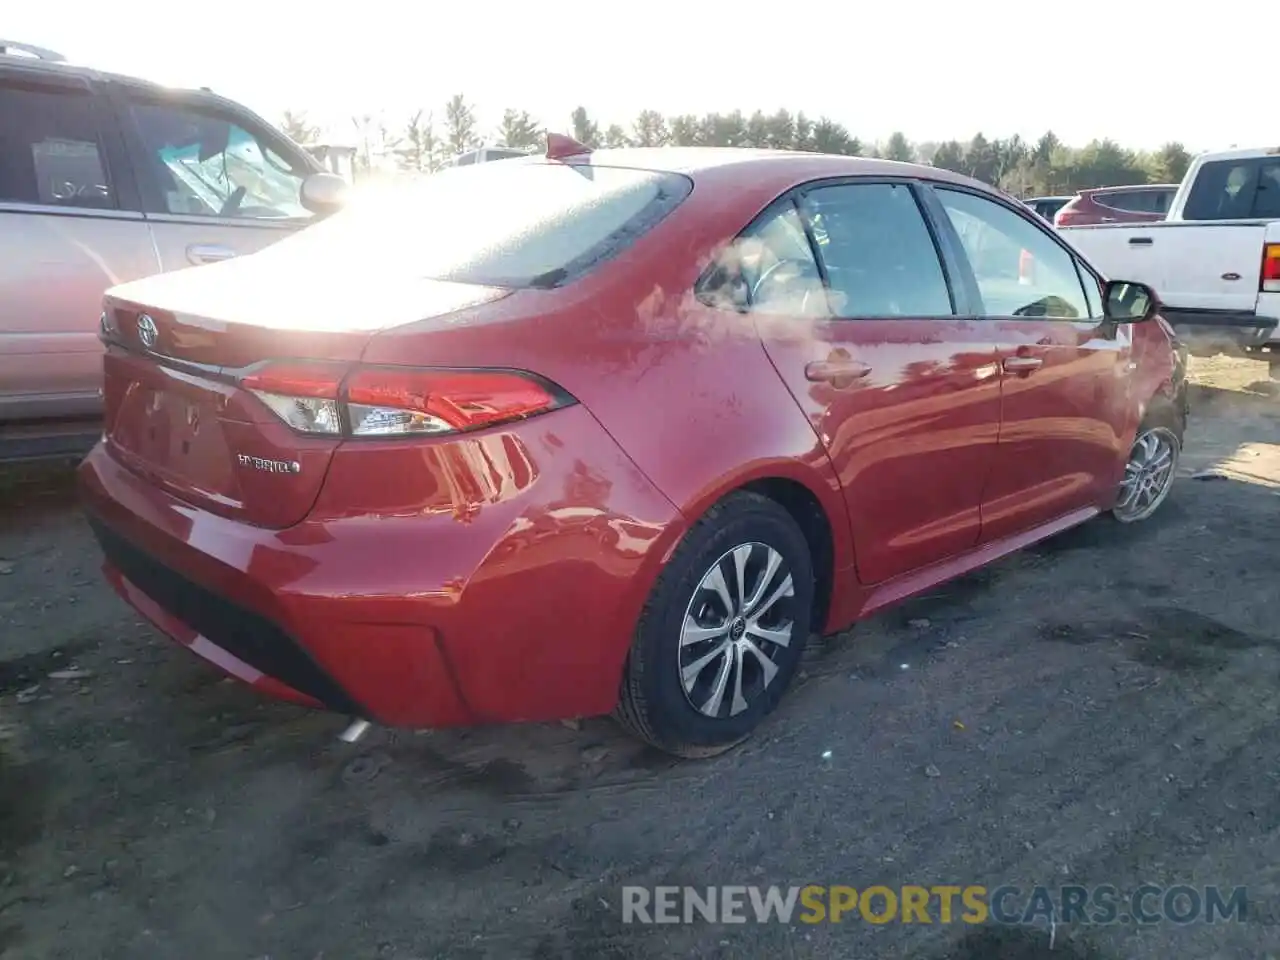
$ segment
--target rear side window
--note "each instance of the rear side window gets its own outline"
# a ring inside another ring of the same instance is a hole
[[[1161,214],[1167,212],[1172,193],[1166,190],[1138,190],[1123,194],[1126,203],[1119,208],[1142,213]],[[1112,202],[1113,207],[1118,206]]]
[[[851,184],[816,188],[805,192],[803,203],[828,280],[831,311],[838,317],[932,317],[953,315],[953,307],[945,275],[933,240],[910,186],[899,184]]]
[[[114,209],[117,203],[108,176],[99,137],[95,101],[88,91],[56,90],[50,88],[0,83],[0,201],[73,208]]]
[[[411,186],[352,203],[351,207],[265,250],[309,255],[317,265],[459,282],[516,288],[557,286],[575,278],[623,250],[658,223],[690,193],[693,183],[681,175],[647,170],[515,160],[504,163],[485,163],[440,171]]]
[[[1253,218],[1280,218],[1280,157],[1261,157],[1238,160],[1211,161],[1202,165],[1195,178],[1183,212],[1184,220],[1246,219]]]
[[[1167,198],[1162,208],[1161,203],[1161,194],[1154,191],[1133,191],[1100,193],[1094,195],[1096,201],[1108,207],[1130,212],[1149,213],[1160,213],[1167,209]]]

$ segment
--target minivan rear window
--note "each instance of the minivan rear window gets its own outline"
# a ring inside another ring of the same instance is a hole
[[[1183,214],[1183,219],[1192,220],[1248,219],[1255,218],[1280,218],[1280,157],[1258,157],[1250,159],[1210,161],[1202,165],[1192,185]]]
[[[681,175],[650,170],[517,160],[441,170],[414,184],[352,202],[349,208],[263,251],[312,258],[318,269],[363,269],[402,276],[514,288],[550,288],[566,283],[626,248],[674,209],[692,190],[692,181]]]

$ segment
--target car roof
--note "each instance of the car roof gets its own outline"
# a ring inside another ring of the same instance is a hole
[[[39,57],[5,52],[0,54],[0,68],[25,73],[29,75],[42,75],[70,78],[78,78],[91,83],[109,83],[120,84],[161,95],[167,94],[201,98],[243,110],[244,106],[219,96],[206,87],[196,88],[170,86],[134,76],[105,71],[89,66],[64,60],[44,59]],[[9,46],[13,49],[20,49],[19,45],[0,40],[0,47]],[[44,51],[51,55],[53,51]]]
[[[595,166],[631,167],[686,175],[697,181],[705,179],[725,183],[760,184],[764,182],[783,190],[812,180],[845,177],[905,177],[961,184],[1001,195],[994,187],[965,176],[932,166],[880,159],[771,149],[720,147],[637,147],[598,150],[563,159],[567,162],[589,162]]]
[[[1089,191],[1081,191],[1086,192],[1147,192],[1165,190],[1177,190],[1178,184],[1131,184],[1129,185],[1119,185],[1095,188]]]

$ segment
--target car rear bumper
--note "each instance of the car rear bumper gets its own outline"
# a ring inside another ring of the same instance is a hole
[[[574,407],[516,425],[504,433],[431,444],[439,456],[425,456],[423,445],[384,445],[384,454],[405,457],[401,468],[449,464],[451,485],[421,477],[424,488],[448,490],[448,511],[389,499],[385,483],[369,482],[366,495],[379,503],[336,502],[354,468],[380,479],[395,469],[369,449],[336,454],[322,493],[308,520],[285,530],[264,529],[197,509],[137,477],[114,458],[106,443],[99,444],[79,467],[82,498],[105,557],[105,573],[119,594],[164,632],[217,666],[267,694],[396,726],[427,727],[595,715],[611,711],[634,623],[667,549],[684,528],[677,511],[642,476],[585,409]],[[519,470],[501,460],[504,454],[524,461]]]
[[[1198,349],[1209,347],[1217,349],[1252,351],[1265,344],[1277,336],[1277,319],[1248,312],[1179,309],[1163,306],[1160,312],[1174,328],[1181,339],[1189,344],[1195,353]]]

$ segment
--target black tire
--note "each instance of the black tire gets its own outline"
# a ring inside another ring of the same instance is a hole
[[[732,494],[717,504],[690,529],[661,574],[641,614],[625,667],[616,717],[635,735],[667,753],[686,758],[713,756],[743,741],[776,706],[792,680],[811,630],[814,584],[811,550],[803,532],[783,507],[764,496],[744,491]],[[695,708],[681,681],[681,636],[686,614],[704,577],[715,563],[740,545],[759,544],[778,552],[792,577],[793,596],[785,598],[787,618],[793,626],[789,645],[769,648],[778,671],[738,715],[710,717]]]

